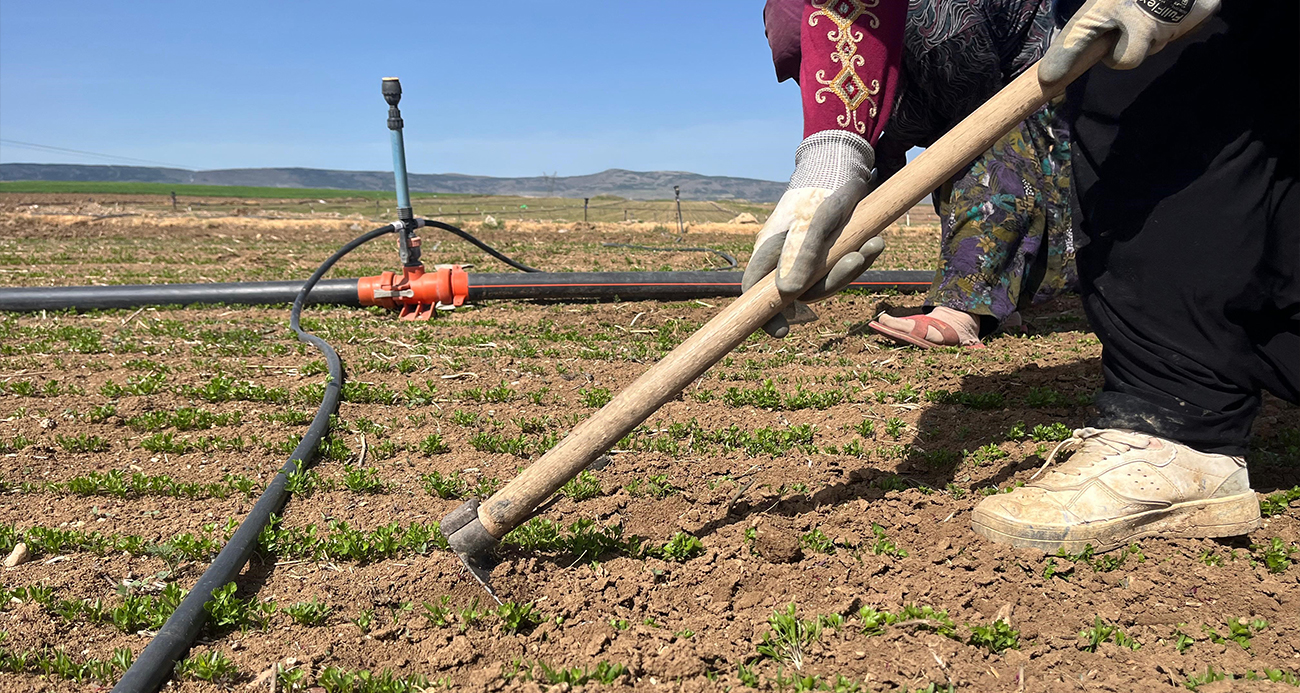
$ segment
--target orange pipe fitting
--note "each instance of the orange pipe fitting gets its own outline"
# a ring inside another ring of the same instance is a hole
[[[363,277],[358,280],[358,299],[363,306],[375,305],[398,311],[400,320],[429,320],[437,308],[451,309],[463,305],[468,293],[468,274],[458,265],[437,265],[432,272],[426,272],[423,265],[404,268],[401,275],[388,270],[377,276]]]

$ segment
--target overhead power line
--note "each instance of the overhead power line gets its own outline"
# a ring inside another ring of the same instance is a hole
[[[111,160],[141,164],[146,164],[191,170],[191,167],[165,162],[93,152],[15,140],[0,138],[0,144],[21,147],[41,151],[77,154]]]

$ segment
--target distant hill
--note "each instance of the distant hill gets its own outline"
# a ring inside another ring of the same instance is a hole
[[[549,176],[506,178],[457,174],[410,174],[409,179],[412,192],[457,193],[487,195],[552,196],[576,198],[610,195],[636,200],[667,199],[673,196],[673,185],[679,185],[683,199],[700,200],[741,199],[764,202],[776,201],[785,189],[785,183],[755,179],[667,171],[639,172],[617,169],[611,169],[598,173],[579,176],[557,177]],[[392,190],[393,173],[380,171],[348,171],[296,168],[227,169],[200,171],[159,167],[59,164],[0,163],[0,181],[102,181],[203,184],[210,185],[358,190]]]

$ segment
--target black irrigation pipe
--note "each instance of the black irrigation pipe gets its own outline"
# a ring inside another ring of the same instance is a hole
[[[323,262],[306,282],[301,283],[291,311],[290,324],[300,340],[313,345],[324,354],[329,372],[322,401],[308,429],[284,466],[258,500],[246,518],[184,599],[112,690],[116,693],[152,693],[158,690],[170,676],[176,663],[187,653],[206,620],[205,606],[214,591],[232,581],[244,567],[261,531],[269,522],[272,514],[281,509],[287,497],[288,477],[316,455],[318,445],[328,432],[330,416],[337,410],[344,376],[341,362],[335,350],[324,340],[303,330],[300,325],[300,315],[310,290],[338,260],[359,246],[375,238],[396,231],[392,224],[367,233],[348,243]]]
[[[469,283],[467,301],[519,299],[558,300],[562,299],[611,300],[635,301],[640,300],[681,300],[740,296],[743,272],[705,271],[641,272],[544,273],[523,275],[515,273],[501,274],[476,273],[468,275]],[[929,290],[934,274],[929,271],[902,270],[898,271],[866,271],[849,288],[883,291],[915,292]],[[4,292],[0,289],[0,309],[4,304]]]
[[[674,272],[469,273],[467,301],[532,299],[537,300],[682,300],[740,296],[742,273],[719,271],[678,271]],[[264,282],[0,288],[0,311],[83,310],[136,308],[142,306],[216,304],[255,305],[285,304],[295,300],[305,283],[297,281]],[[927,291],[934,272],[913,270],[869,270],[852,283],[849,288],[908,293]],[[306,303],[359,306],[356,278],[317,281],[306,298]]]
[[[0,310],[27,312],[70,309],[83,310],[129,308],[152,305],[189,305],[222,303],[244,305],[286,304],[293,302],[304,285],[302,281],[255,282],[45,287],[0,287]],[[333,279],[318,282],[311,291],[306,303],[321,304],[358,305],[357,279]]]

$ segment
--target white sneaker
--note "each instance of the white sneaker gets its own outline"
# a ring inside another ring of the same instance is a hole
[[[1054,553],[1061,549],[1074,554],[1090,544],[1097,551],[1111,550],[1147,536],[1206,538],[1244,535],[1260,527],[1259,503],[1249,484],[1244,458],[1203,453],[1173,441],[1125,430],[1083,428],[1055,448],[1029,485],[983,499],[971,514],[974,531],[998,543]],[[1068,444],[1079,448],[1067,460],[1043,474],[1058,452]]]

